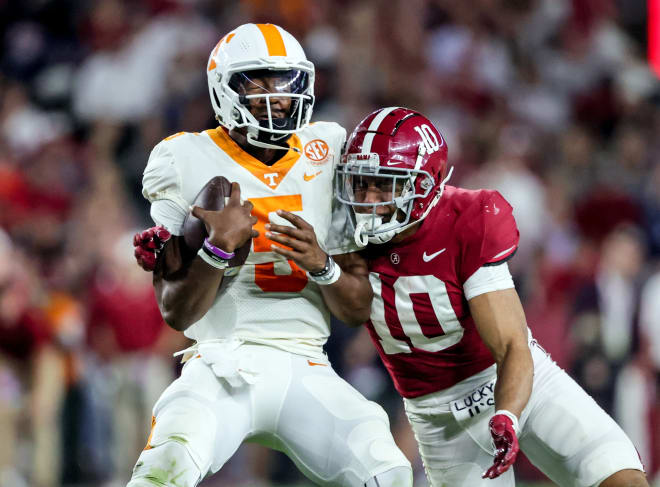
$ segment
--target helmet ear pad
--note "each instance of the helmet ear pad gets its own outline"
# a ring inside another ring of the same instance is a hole
[[[411,212],[411,219],[416,220],[420,219],[426,210],[428,206],[433,200],[435,196],[440,190],[440,185],[444,179],[444,175],[440,175],[436,182],[431,178],[421,175],[417,175],[415,182],[415,190],[416,194],[425,194],[428,189],[432,188],[428,196],[419,201],[416,201],[413,205]]]

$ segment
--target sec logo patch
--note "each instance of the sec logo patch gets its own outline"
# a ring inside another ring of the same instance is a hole
[[[303,151],[304,155],[314,164],[321,164],[327,161],[330,152],[328,144],[324,140],[320,139],[316,139],[309,142],[304,146]]]

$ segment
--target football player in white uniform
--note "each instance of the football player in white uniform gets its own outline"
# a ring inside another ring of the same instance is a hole
[[[268,235],[271,224],[287,224],[281,209],[289,220],[303,219],[316,229],[316,239],[307,243],[333,254],[346,252],[347,248],[332,243],[331,220],[333,172],[345,140],[345,129],[334,123],[309,123],[313,105],[314,68],[295,39],[280,27],[269,24],[245,24],[228,33],[213,49],[207,67],[210,96],[220,127],[200,133],[179,133],[164,140],[153,149],[143,178],[143,193],[150,202],[152,219],[175,235],[164,243],[154,273],[155,292],[165,321],[195,341],[180,376],[164,392],[154,407],[153,427],[146,446],[138,460],[128,487],[191,487],[221,468],[243,441],[254,441],[286,453],[304,474],[319,485],[356,486],[411,486],[412,472],[409,462],[395,445],[384,410],[361,395],[335,373],[322,349],[328,336],[330,312],[349,321],[348,309],[361,306],[360,322],[368,317],[371,292],[366,276],[343,272],[329,260],[326,269],[309,259],[294,262],[273,251]],[[198,192],[211,178],[220,175],[233,182],[231,198],[220,212],[193,208],[193,214],[204,221],[209,235],[199,253],[187,264],[183,256],[182,224]],[[232,253],[252,237],[252,248],[243,266],[227,268]],[[349,268],[350,258],[337,258],[340,265]]]

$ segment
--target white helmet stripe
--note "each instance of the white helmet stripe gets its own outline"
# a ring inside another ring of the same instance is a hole
[[[371,152],[371,148],[375,134],[379,127],[382,122],[388,114],[400,107],[388,107],[380,111],[374,118],[368,128],[368,132],[365,137],[363,143],[361,153],[364,154],[368,154]]]

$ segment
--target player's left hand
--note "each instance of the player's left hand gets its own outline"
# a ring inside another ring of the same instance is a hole
[[[327,254],[321,249],[317,241],[314,229],[311,225],[302,218],[290,212],[282,210],[278,210],[276,214],[292,223],[294,227],[286,225],[266,224],[266,237],[273,241],[290,248],[289,249],[276,245],[271,245],[271,249],[275,252],[293,261],[302,269],[309,272],[317,272],[322,270],[325,266],[327,258]]]
[[[519,448],[518,441],[511,418],[503,414],[496,414],[490,419],[489,426],[492,440],[496,450],[494,462],[492,466],[483,474],[482,478],[486,478],[493,479],[505,472],[514,464]]]
[[[171,234],[162,226],[155,226],[134,235],[133,244],[135,248],[134,255],[138,264],[146,271],[153,271],[155,267],[157,258],[157,254],[163,247],[166,242],[171,238]]]

